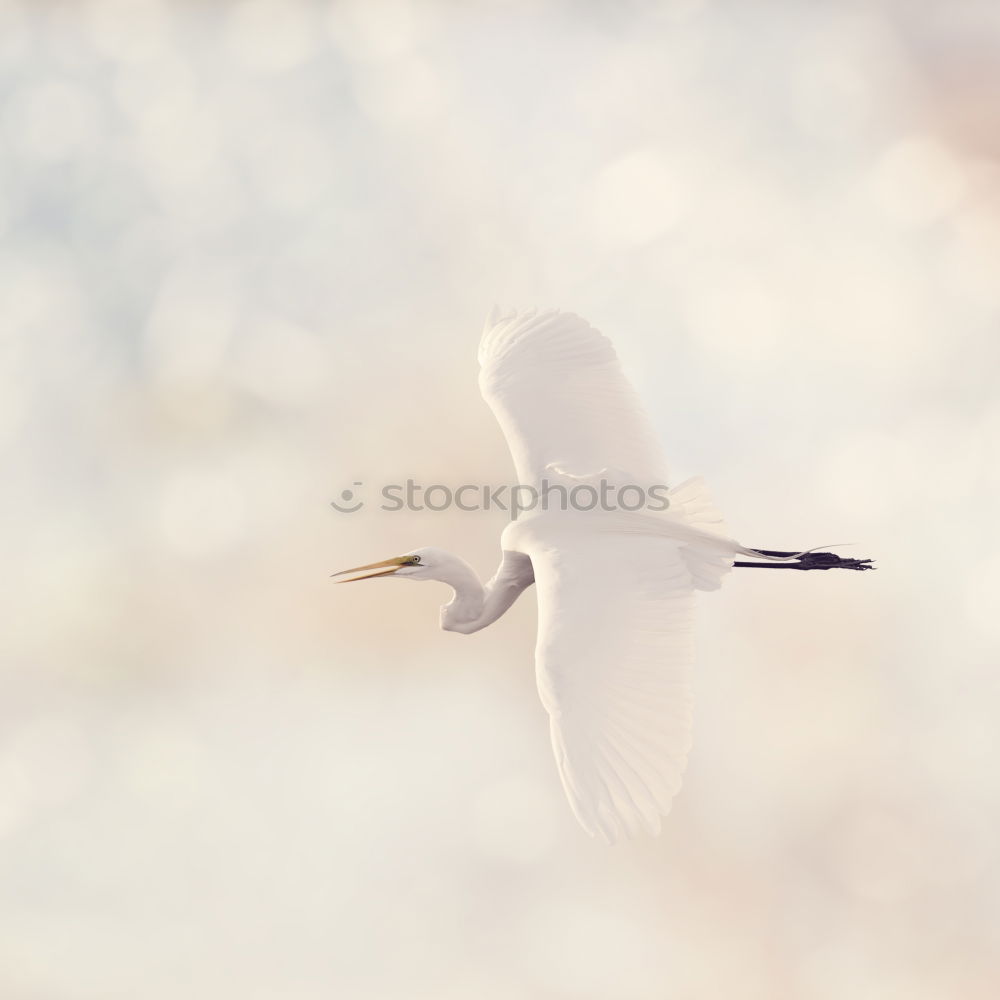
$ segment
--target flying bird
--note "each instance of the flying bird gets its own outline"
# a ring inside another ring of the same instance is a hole
[[[644,829],[655,836],[679,789],[692,738],[692,617],[695,590],[716,590],[733,567],[812,570],[873,568],[870,559],[844,558],[830,552],[751,549],[731,538],[700,478],[690,479],[666,491],[665,509],[626,509],[623,501],[588,510],[563,501],[575,488],[605,486],[606,492],[630,487],[646,494],[670,481],[659,441],[620,365],[610,340],[576,315],[558,311],[500,312],[494,309],[485,325],[479,349],[479,385],[506,438],[520,483],[553,500],[514,519],[502,532],[500,567],[484,586],[466,561],[437,547],[426,547],[335,574],[348,582],[377,578],[439,581],[453,588],[453,598],[441,608],[441,628],[458,633],[473,633],[496,621],[532,583],[536,586],[538,609],[536,672],[539,695],[549,716],[551,740],[561,781],[574,814],[586,831],[611,843]]]

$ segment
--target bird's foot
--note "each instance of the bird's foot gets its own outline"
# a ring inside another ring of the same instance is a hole
[[[860,571],[874,569],[873,560],[839,556],[833,553],[825,552],[817,552],[815,553],[807,553],[799,558],[797,568],[805,570],[816,569],[824,570],[834,568],[850,569]]]

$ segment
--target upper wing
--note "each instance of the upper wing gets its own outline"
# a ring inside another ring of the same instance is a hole
[[[532,311],[498,317],[494,314],[487,322],[479,349],[481,391],[503,430],[521,483],[535,485],[553,476],[550,466],[576,477],[587,477],[608,472],[609,481],[626,477],[639,486],[666,482],[667,468],[657,438],[633,390],[623,374],[610,341],[576,315],[556,311],[540,312]]]
[[[678,789],[691,741],[691,688],[693,580],[676,540],[644,536],[591,533],[568,527],[553,544],[531,545],[539,608],[536,666],[540,697],[550,715],[551,736],[560,776],[576,817],[591,834],[599,832],[610,842],[641,827],[655,834]]]

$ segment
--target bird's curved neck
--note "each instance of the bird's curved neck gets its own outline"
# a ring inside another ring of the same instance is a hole
[[[471,633],[486,627],[502,615],[509,608],[510,601],[504,601],[502,593],[495,586],[495,577],[484,586],[475,572],[466,562],[454,556],[452,563],[435,573],[435,578],[451,586],[454,592],[452,600],[441,608],[441,625],[443,629],[463,633]]]
[[[485,588],[472,568],[456,557],[453,565],[437,574],[439,579],[453,589],[453,599],[441,608],[442,627],[449,628],[449,624],[468,623],[476,622],[482,613],[485,597]]]

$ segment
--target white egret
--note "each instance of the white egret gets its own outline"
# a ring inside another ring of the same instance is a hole
[[[812,551],[795,553],[747,548],[730,538],[700,479],[691,479],[669,490],[666,510],[628,510],[610,505],[591,510],[574,509],[561,500],[573,487],[600,482],[646,491],[668,481],[665,461],[652,427],[622,371],[610,341],[579,317],[558,311],[499,314],[495,309],[485,325],[479,351],[481,391],[504,432],[520,483],[540,491],[562,485],[557,502],[524,514],[501,533],[501,565],[485,587],[467,562],[441,549],[427,547],[339,573],[355,580],[378,578],[440,581],[452,587],[453,599],[441,608],[441,627],[453,632],[474,633],[498,619],[530,584],[536,583],[538,606],[536,670],[539,695],[549,714],[552,745],[562,783],[576,817],[589,834],[601,834],[609,842],[643,828],[655,835],[679,788],[691,740],[692,609],[695,590],[715,590],[733,566],[799,569],[871,568],[871,561]]]

